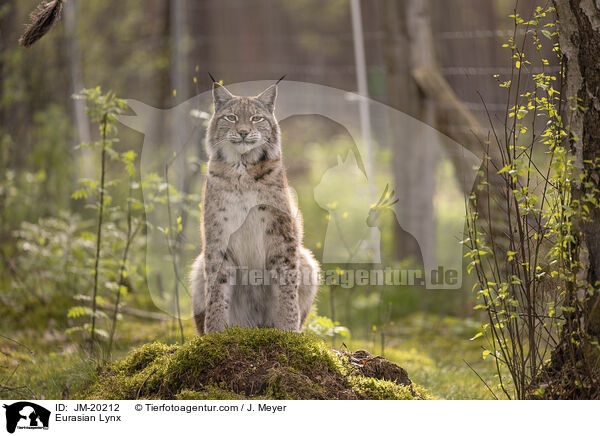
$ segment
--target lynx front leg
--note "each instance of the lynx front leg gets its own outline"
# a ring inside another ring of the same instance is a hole
[[[278,308],[275,323],[275,327],[282,330],[289,331],[300,332],[301,328],[300,323],[300,313],[298,297],[298,292],[296,287],[280,286],[278,294]]]
[[[297,250],[294,249],[294,255],[279,255],[273,256],[270,261],[272,269],[276,272],[274,288],[277,301],[277,309],[274,322],[275,327],[282,330],[299,332],[301,327],[301,320],[298,290],[299,280],[299,264],[297,256]]]
[[[216,273],[207,275],[207,298],[208,296],[204,329],[205,333],[218,332],[223,331],[226,327],[228,323],[229,308],[231,293],[231,287],[227,282],[227,275],[223,272]]]
[[[259,207],[259,210],[264,210],[266,216],[271,218],[266,231],[266,243],[267,249],[266,264],[267,270],[271,271],[272,277],[271,285],[276,299],[275,309],[272,313],[272,324],[277,328],[282,330],[299,332],[301,327],[301,320],[298,288],[300,277],[300,256],[299,252],[300,242],[296,225],[296,221],[289,209],[282,210],[281,205],[288,205],[283,199],[279,205],[273,203],[276,196],[272,198],[264,198],[266,206]]]
[[[227,271],[228,265],[228,257],[223,244],[209,244],[207,240],[207,247],[204,255],[206,278],[206,312],[204,323],[204,332],[208,333],[224,331],[228,323],[229,309],[231,294],[231,284],[229,283]]]

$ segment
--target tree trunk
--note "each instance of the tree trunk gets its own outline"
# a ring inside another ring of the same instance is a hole
[[[407,12],[410,5],[409,1],[398,2],[393,0],[386,0],[382,7],[385,41],[385,58],[388,87],[388,104],[412,116],[433,124],[433,106],[420,91],[411,71],[413,64],[411,54],[419,49],[409,37],[410,33],[407,23],[410,19]],[[414,223],[410,228],[418,228],[420,234],[418,239],[431,246],[435,244],[432,200],[433,194],[433,175],[422,169],[431,171],[434,166],[430,156],[424,152],[425,147],[407,147],[399,142],[394,153],[395,190],[401,204],[406,206],[397,208],[399,222],[409,222]],[[407,252],[408,245],[403,233],[395,233],[396,256],[405,256],[419,259],[420,253]],[[394,131],[394,137],[403,137],[408,144],[425,140],[419,136],[423,132],[406,132],[398,130],[400,126],[390,126]]]
[[[554,0],[558,18],[560,48],[566,60],[566,91],[565,100],[571,107],[576,100],[580,109],[568,114],[573,148],[576,152],[578,168],[582,169],[585,176],[584,180],[573,184],[573,198],[580,199],[590,195],[598,202],[600,198],[600,103],[599,99],[600,85],[600,65],[597,60],[600,49],[600,11],[593,0]],[[558,366],[562,365],[562,375],[567,359],[561,354],[575,346],[575,354],[578,366],[575,377],[581,372],[592,379],[588,381],[587,391],[585,386],[572,393],[570,398],[600,398],[600,355],[597,344],[600,337],[600,287],[598,283],[600,277],[600,208],[590,207],[589,219],[575,223],[581,233],[581,246],[583,255],[584,279],[596,290],[591,295],[584,289],[580,289],[577,298],[585,297],[578,321],[581,326],[580,338],[573,346],[572,335],[562,335],[562,341],[552,355],[552,367],[557,374]]]
[[[581,198],[588,194],[599,200],[600,178],[600,104],[599,98],[600,88],[600,65],[597,60],[600,49],[600,11],[592,0],[572,0],[556,2],[559,19],[560,44],[567,61],[567,98],[574,97],[579,99],[578,105],[584,110],[575,112],[571,126],[571,130],[575,138],[574,145],[577,152],[579,163],[586,173],[586,180],[592,184],[579,183],[575,187],[577,196]],[[597,290],[600,273],[600,210],[593,207],[590,211],[590,220],[582,223],[583,245],[588,254],[585,263],[587,281]],[[587,332],[595,338],[600,337],[600,292],[595,292],[593,297],[588,299],[585,312]]]
[[[78,9],[80,5],[78,0],[71,0],[65,4],[64,9],[65,36],[68,42],[68,56],[71,78],[72,90],[73,94],[77,94],[84,89],[81,67],[81,59],[76,29],[77,27]],[[91,140],[90,128],[86,111],[86,103],[80,99],[73,99],[73,108],[75,124],[77,128],[77,144],[82,143],[89,143]],[[83,148],[75,153],[81,154],[81,164],[78,168],[79,174],[77,174],[78,178],[86,178],[93,174],[94,167],[92,150],[88,148]]]

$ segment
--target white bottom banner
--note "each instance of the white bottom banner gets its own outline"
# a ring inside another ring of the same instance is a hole
[[[285,435],[306,434],[314,435],[329,434],[454,434],[500,435],[533,433],[531,434],[576,434],[589,428],[594,428],[599,403],[595,401],[528,401],[260,401],[39,401],[0,401],[5,411],[0,419],[0,434],[36,435],[40,429],[44,435],[80,435],[133,434],[139,432],[148,435],[183,434],[187,432],[194,435],[203,434]]]

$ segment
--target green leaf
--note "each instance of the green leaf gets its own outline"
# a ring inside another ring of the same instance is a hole
[[[471,341],[476,339],[482,336],[483,336],[483,332],[479,332],[476,334],[471,338],[470,339]]]

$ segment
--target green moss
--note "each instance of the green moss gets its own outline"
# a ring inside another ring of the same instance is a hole
[[[160,358],[175,351],[177,347],[169,346],[155,342],[155,343],[143,345],[130,353],[130,354],[115,365],[115,367],[124,371],[129,374],[133,374],[145,368],[150,364]]]
[[[174,397],[180,400],[236,400],[243,399],[244,397],[229,390],[222,384],[221,386],[210,384],[205,387],[204,390],[199,391],[183,390]]]
[[[357,376],[345,359],[332,351],[320,340],[310,336],[273,329],[242,328],[236,327],[222,332],[194,338],[183,346],[169,346],[158,343],[144,345],[102,371],[97,381],[84,396],[91,399],[230,399],[253,398],[286,399],[420,399],[430,398],[422,388],[398,385],[392,382]]]
[[[424,389],[413,384],[409,386],[399,385],[390,381],[360,376],[350,376],[349,380],[352,386],[353,391],[357,393],[361,399],[401,400],[422,399],[432,399],[431,395]]]
[[[309,377],[294,370],[292,367],[272,369],[269,372],[268,383],[266,391],[266,395],[269,399],[288,400],[319,398],[326,396],[325,388],[320,384]]]

